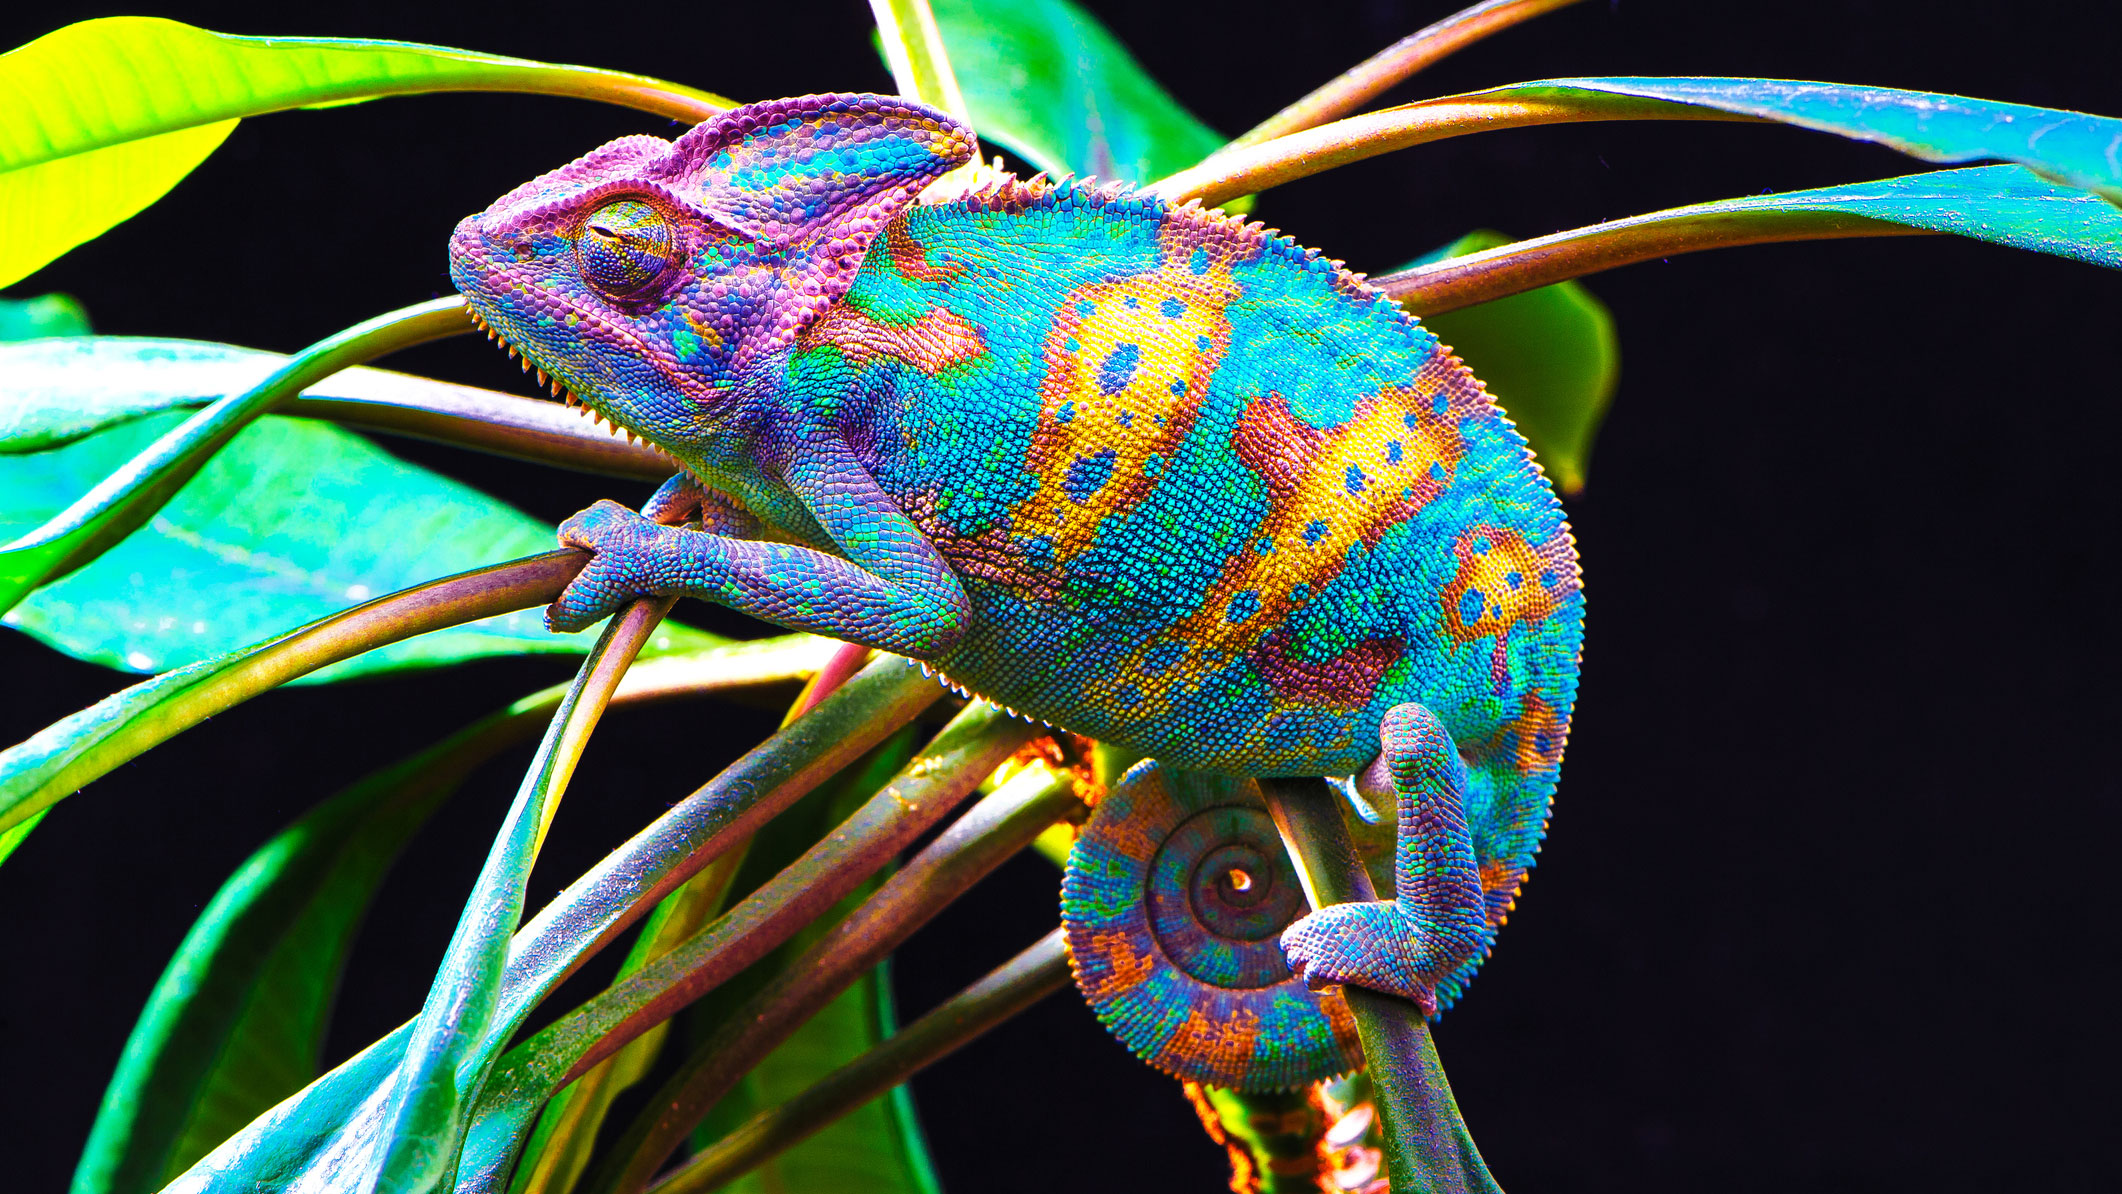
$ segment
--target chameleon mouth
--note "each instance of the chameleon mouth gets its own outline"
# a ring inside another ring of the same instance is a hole
[[[474,306],[467,305],[467,310],[473,322],[491,342],[505,349],[511,359],[517,359],[525,373],[534,375],[538,386],[548,389],[554,398],[563,400],[568,407],[578,411],[608,432],[640,445],[655,447],[630,429],[612,419],[601,409],[537,365],[528,353],[522,351],[512,343]]]

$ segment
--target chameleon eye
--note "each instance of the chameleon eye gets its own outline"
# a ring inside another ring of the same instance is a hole
[[[675,255],[673,228],[656,206],[638,199],[622,199],[601,206],[585,218],[576,241],[576,256],[582,275],[593,288],[608,298],[621,299],[638,294],[662,276],[673,263]]]

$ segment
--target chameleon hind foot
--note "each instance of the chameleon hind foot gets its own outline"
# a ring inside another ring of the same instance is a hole
[[[1464,815],[1465,768],[1448,734],[1427,709],[1413,702],[1390,709],[1381,723],[1381,756],[1363,778],[1363,787],[1390,785],[1398,804],[1394,899],[1328,906],[1301,918],[1282,933],[1281,945],[1292,970],[1314,988],[1332,984],[1349,984],[1402,996],[1434,1014],[1436,984],[1483,948],[1489,935],[1473,846]]]

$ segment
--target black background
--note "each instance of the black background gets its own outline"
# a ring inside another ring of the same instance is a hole
[[[1584,559],[1591,617],[1581,699],[1549,844],[1496,955],[1437,1037],[1469,1125],[1510,1190],[2113,1189],[2117,1183],[2115,733],[2112,461],[2122,424],[2122,276],[2055,259],[1938,237],[1771,247],[1646,263],[1593,280],[1621,324],[1624,380],[1583,497],[1569,503]],[[0,1130],[8,1190],[62,1189],[134,1015],[189,922],[232,867],[273,831],[351,779],[568,670],[553,659],[501,662],[270,697],[215,719],[65,802],[0,873]],[[624,132],[673,130],[637,114],[542,97],[442,96],[255,119],[160,205],[13,290],[76,293],[104,332],[188,336],[291,350],[363,317],[446,291],[442,240],[455,220],[521,180]],[[1400,90],[1402,99],[1551,74],[1731,74],[1867,82],[2122,114],[2115,19],[2106,4],[1631,1],[1587,4],[1494,39]],[[1530,235],[1685,202],[1903,173],[1922,166],[1884,150],[1793,130],[1726,125],[1606,124],[1499,133],[1408,150],[1270,192],[1258,215],[1361,269],[1383,270],[1479,225]],[[1220,1190],[1222,1165],[1170,1083],[1131,1061],[1066,992],[915,1082],[943,1182],[950,1190]],[[871,52],[861,4],[427,4],[172,5],[162,13],[231,32],[388,36],[641,71],[745,98],[890,86]],[[1231,134],[1446,8],[1437,3],[1092,4],[1157,77],[1214,127]],[[413,847],[381,897],[356,952],[330,1043],[334,1062],[414,1012],[515,779],[520,754],[484,770]],[[615,715],[591,748],[532,885],[538,902],[772,726],[768,710],[699,705]],[[908,1015],[944,997],[1053,924],[1055,873],[1025,857],[905,948],[897,972]],[[125,682],[11,634],[0,639],[0,741],[15,741]],[[397,442],[392,447],[555,520],[601,495],[640,501],[642,488]],[[465,340],[404,354],[397,367],[514,389],[520,375],[483,343]],[[8,46],[104,8],[22,5],[0,17]],[[724,629],[733,618],[690,603],[679,616]]]

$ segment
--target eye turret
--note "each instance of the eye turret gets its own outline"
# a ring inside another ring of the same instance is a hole
[[[676,259],[675,234],[670,222],[655,205],[640,199],[619,199],[597,208],[584,219],[576,243],[577,263],[587,284],[609,299],[621,300],[639,295],[665,274]]]

